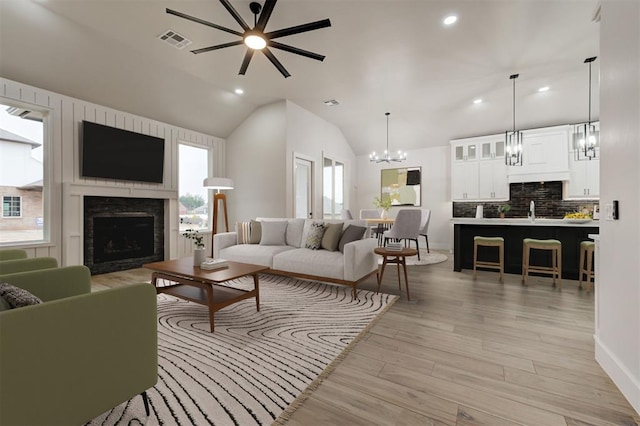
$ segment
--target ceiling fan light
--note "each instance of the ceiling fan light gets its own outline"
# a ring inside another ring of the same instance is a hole
[[[244,37],[244,42],[246,46],[252,49],[256,50],[260,50],[266,47],[266,41],[262,36],[255,33],[251,33]]]

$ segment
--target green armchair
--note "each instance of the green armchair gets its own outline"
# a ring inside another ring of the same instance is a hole
[[[0,250],[0,261],[9,260],[19,259],[23,259],[27,258],[27,253],[25,250],[19,249],[2,249],[4,250]]]
[[[4,260],[0,260],[0,275],[3,275],[36,270],[53,268],[57,268],[58,264],[56,259],[52,257],[41,257],[37,258],[28,258]]]
[[[80,425],[139,394],[146,400],[145,391],[157,383],[157,313],[155,289],[150,284],[142,283],[91,293],[91,280],[89,271],[84,265],[0,275],[0,282],[7,282],[24,289],[39,297],[44,303],[0,312],[0,425]]]

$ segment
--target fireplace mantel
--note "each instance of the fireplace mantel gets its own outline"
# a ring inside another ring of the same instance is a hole
[[[179,232],[178,225],[179,221],[178,190],[168,190],[164,188],[154,188],[152,184],[122,183],[122,186],[100,184],[66,183],[62,185],[63,202],[62,241],[62,259],[61,264],[64,266],[84,264],[84,196],[136,198],[159,199],[164,200],[164,259],[178,258],[178,243]]]

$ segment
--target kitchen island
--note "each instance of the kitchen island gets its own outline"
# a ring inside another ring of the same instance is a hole
[[[562,241],[562,278],[577,280],[579,271],[579,247],[581,241],[589,240],[588,234],[597,234],[599,230],[599,221],[578,222],[561,219],[537,219],[533,221],[527,218],[497,219],[453,218],[451,221],[454,227],[454,271],[460,271],[464,269],[473,269],[473,236],[498,237],[503,237],[505,242],[505,273],[522,274],[522,242],[524,238],[547,239],[556,239]],[[531,257],[531,264],[538,264],[551,265],[551,253],[544,251],[532,250]],[[479,259],[497,261],[498,255],[497,250],[486,247],[480,247],[478,254]]]

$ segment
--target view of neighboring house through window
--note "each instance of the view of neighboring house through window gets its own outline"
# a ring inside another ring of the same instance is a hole
[[[44,134],[43,117],[41,113],[21,107],[0,103],[0,196],[2,203],[2,213],[0,217],[0,245],[9,245],[13,243],[41,241],[45,240],[45,225],[47,221],[43,202],[46,185],[43,166],[44,156],[43,148]]]
[[[341,213],[344,207],[344,163],[325,157],[323,163],[323,218],[328,219],[341,217]]]
[[[184,143],[179,143],[179,216],[181,220],[180,227],[181,232],[188,228],[202,230],[208,229],[209,223],[209,206],[207,189],[203,187],[203,182],[209,175],[208,163],[209,165],[209,152],[208,148],[198,147]]]

